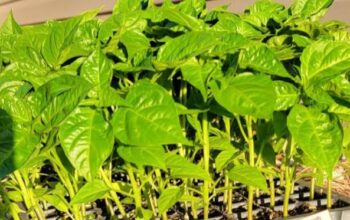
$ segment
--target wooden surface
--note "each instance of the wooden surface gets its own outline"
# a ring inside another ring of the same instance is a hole
[[[52,19],[62,19],[76,15],[86,10],[97,8],[102,6],[103,8],[101,12],[104,14],[108,14],[112,10],[115,0],[14,0],[7,2],[10,0],[0,0],[0,24],[6,19],[8,13],[12,10],[17,21],[21,24],[29,24],[38,23]],[[350,0],[336,0],[326,16],[326,19],[336,19],[345,21],[350,23]],[[255,0],[212,0],[208,2],[208,8],[212,8],[221,5],[229,5],[230,10],[237,12],[242,12],[248,5],[252,4]],[[278,0],[278,1],[288,6],[292,0]],[[159,3],[163,0],[155,0],[155,2]]]

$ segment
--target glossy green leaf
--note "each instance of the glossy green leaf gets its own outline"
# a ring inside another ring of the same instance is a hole
[[[30,102],[32,106],[33,114],[35,120],[34,124],[37,131],[40,132],[51,129],[53,127],[57,126],[76,108],[79,103],[86,95],[91,88],[91,85],[85,80],[79,77],[67,75],[63,75],[52,80],[48,82],[36,90],[30,98]]]
[[[111,126],[105,119],[101,111],[85,108],[78,108],[67,118],[61,126],[59,132],[59,136],[64,152],[71,163],[79,173],[89,179],[94,177],[103,163],[110,155],[113,149],[114,141],[113,131]]]
[[[228,175],[231,180],[236,181],[237,181],[248,186],[250,186],[258,188],[267,192],[268,192],[268,189],[265,176],[255,167],[252,167],[248,165],[237,165],[228,172]]]
[[[273,81],[273,84],[275,89],[276,97],[275,110],[277,111],[286,110],[291,107],[295,105],[298,101],[299,95],[297,90],[295,86],[290,83],[288,83],[284,81]]]
[[[112,121],[115,137],[125,144],[140,146],[153,146],[167,144],[184,143],[188,143],[188,142],[183,135],[180,125],[175,103],[172,98],[165,89],[146,80],[140,80],[130,90],[126,98],[126,101],[131,107],[122,107],[114,113]]]
[[[309,108],[300,105],[296,105],[292,110],[288,116],[287,122],[288,128],[292,135],[295,141],[311,161],[319,168],[325,171],[329,174],[331,174],[333,169],[339,158],[341,151],[343,135],[338,119],[333,115],[324,113],[317,109],[309,107]]]
[[[170,187],[162,191],[160,196],[158,199],[158,205],[159,213],[163,213],[167,211],[167,210],[175,205],[175,203],[179,201],[184,193],[183,189],[179,187]]]
[[[208,87],[207,82],[210,74],[216,69],[217,65],[214,63],[207,63],[203,65],[201,65],[195,62],[187,63],[181,66],[181,71],[185,81],[189,82],[190,84],[200,91],[202,96],[203,96],[204,101],[206,101],[208,96],[207,91]]]
[[[293,15],[298,16],[305,18],[310,17],[314,15],[316,15],[326,9],[332,4],[334,0],[294,0],[291,6],[291,11]]]
[[[178,155],[168,154],[165,160],[167,168],[170,169],[170,173],[171,177],[178,178],[193,178],[211,181],[211,178],[208,173],[203,170],[202,168],[197,165],[192,163],[183,157],[182,157]]]
[[[13,16],[12,10],[7,17],[7,18],[0,28],[0,35],[5,35],[18,34],[22,33],[22,29],[15,20]]]
[[[96,200],[104,197],[106,193],[110,190],[108,186],[101,180],[97,179],[95,179],[89,182],[88,182],[79,190],[70,203],[70,205],[78,204],[82,204],[92,202]]]
[[[311,85],[318,85],[332,79],[350,69],[350,43],[346,42],[316,41],[318,42],[313,43],[304,50],[301,56],[301,75],[302,81],[304,86],[307,87]]]
[[[243,67],[244,68],[251,68],[261,72],[273,75],[281,76],[282,77],[291,78],[291,77],[283,65],[277,58],[275,54],[269,48],[264,45],[259,44],[255,44],[244,48],[241,52],[239,61],[239,65]]]
[[[259,37],[263,34],[261,32],[248,23],[242,20],[239,16],[229,13],[224,13],[219,15],[218,20],[218,21],[213,27],[214,30],[223,31],[231,31],[235,33],[237,33],[249,38],[258,37]]]
[[[276,95],[273,87],[273,83],[268,76],[260,75],[252,75],[244,74],[231,78],[211,83],[212,92],[216,101],[222,106],[233,114],[246,115],[250,115],[259,118],[271,118],[274,108],[276,99]]]
[[[166,170],[165,159],[165,154],[164,150],[162,146],[149,146],[145,147],[135,146],[121,146],[117,148],[117,151],[120,157],[126,161],[135,164],[140,168],[144,166],[150,166],[160,168]]]
[[[105,95],[105,91],[109,89],[111,80],[112,80],[113,72],[112,62],[105,56],[101,50],[98,50],[93,53],[88,58],[81,67],[81,71],[80,76],[94,86],[89,92],[89,96],[101,99]]]

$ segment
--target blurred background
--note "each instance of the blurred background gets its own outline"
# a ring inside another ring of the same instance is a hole
[[[115,0],[0,0],[0,24],[5,20],[9,12],[12,10],[15,18],[19,24],[31,24],[40,23],[52,19],[61,19],[73,16],[79,14],[83,11],[103,6],[100,17],[105,17],[111,13]],[[335,0],[327,15],[325,16],[324,20],[335,19],[345,21],[350,23],[350,0]],[[211,8],[222,5],[229,5],[230,10],[238,13],[243,11],[248,5],[252,4],[255,0],[212,0],[208,2],[208,7]],[[293,0],[277,0],[277,2],[280,2],[288,6]],[[155,0],[156,3],[161,4],[162,0]]]

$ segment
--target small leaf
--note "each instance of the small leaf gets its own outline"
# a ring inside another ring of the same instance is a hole
[[[101,180],[97,179],[95,179],[90,182],[87,182],[78,192],[73,198],[71,202],[70,201],[70,205],[88,203],[104,197],[106,193],[110,190],[108,186]]]
[[[186,159],[178,155],[168,154],[165,161],[166,163],[167,168],[170,169],[170,173],[172,177],[177,178],[193,178],[211,181],[211,179],[208,173],[203,170],[202,168],[197,165],[192,163]]]
[[[144,166],[150,166],[160,168],[166,170],[165,160],[165,154],[164,150],[162,146],[150,146],[144,147],[136,146],[121,146],[117,148],[117,151],[121,158],[128,162],[136,164],[140,169]]]
[[[216,170],[219,171],[223,170],[228,164],[228,163],[234,159],[235,155],[237,152],[238,151],[233,148],[229,150],[227,150],[221,151],[215,159],[215,162]]]
[[[236,181],[237,181],[248,186],[250,186],[258,188],[267,192],[268,192],[268,188],[267,186],[266,179],[262,173],[255,167],[253,167],[246,165],[238,165],[229,171],[228,175],[231,180]]]
[[[165,212],[174,205],[175,205],[175,203],[179,201],[184,193],[183,189],[179,187],[170,187],[162,191],[162,192],[158,200],[158,205],[159,213],[163,213]]]
[[[297,89],[291,84],[283,81],[273,81],[274,86],[277,100],[276,98],[275,110],[277,111],[286,110],[293,106],[297,103],[299,96]]]

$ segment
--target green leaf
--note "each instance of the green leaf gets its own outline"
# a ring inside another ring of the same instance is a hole
[[[184,193],[184,192],[183,188],[177,187],[170,187],[162,191],[160,196],[158,199],[158,204],[159,213],[163,213],[167,211],[167,210],[175,205],[175,203],[179,201]]]
[[[218,16],[218,21],[213,27],[213,29],[219,31],[228,31],[240,34],[244,36],[250,38],[259,37],[263,34],[262,33],[253,27],[253,26],[246,22],[242,20],[239,16],[229,13],[223,13]]]
[[[178,155],[168,154],[165,160],[167,168],[170,169],[171,177],[178,178],[193,178],[211,181],[211,178],[208,173],[204,171],[201,167],[192,163],[186,159]]]
[[[79,75],[95,87],[90,90],[89,95],[91,97],[99,98],[101,101],[105,95],[105,91],[109,89],[113,74],[113,69],[112,62],[105,56],[101,50],[97,50],[91,54],[81,67],[81,74]]]
[[[168,41],[162,46],[160,48],[157,55],[158,67],[175,67],[180,64],[191,58],[206,52],[209,52],[213,47],[213,54],[221,53],[224,51],[228,51],[237,50],[242,46],[247,44],[247,40],[240,35],[235,33],[224,31],[193,31],[184,34],[178,37],[172,39]]]
[[[126,161],[132,163],[136,164],[140,169],[144,166],[150,166],[160,168],[166,170],[165,159],[165,154],[164,150],[162,146],[149,146],[145,147],[135,146],[121,146],[117,148],[117,151],[120,157]]]
[[[292,15],[297,16],[299,16],[303,18],[312,17],[310,16],[316,15],[326,9],[332,4],[334,0],[294,0],[291,6],[291,9]]]
[[[12,10],[7,17],[7,18],[0,28],[0,36],[3,35],[19,34],[22,33],[22,28],[18,25],[13,16]]]
[[[216,101],[225,108],[233,114],[245,115],[249,115],[253,116],[257,118],[271,118],[274,108],[276,99],[276,95],[273,86],[273,82],[269,77],[262,75],[251,75],[245,74],[243,75],[238,75],[238,76],[216,82],[212,81],[211,86],[212,92]]]
[[[80,18],[77,17],[61,22],[54,23],[47,38],[44,43],[42,50],[43,57],[44,57],[46,61],[52,68],[57,69],[59,68],[60,62],[60,57],[63,50],[70,42],[72,38],[80,23]]]
[[[268,188],[267,186],[266,179],[262,173],[255,167],[253,167],[246,165],[238,165],[231,169],[228,173],[229,178],[234,181],[237,181],[248,186],[250,186],[258,188],[267,192],[268,192]]]
[[[127,51],[127,55],[129,59],[141,54],[143,55],[146,52],[150,49],[150,43],[148,38],[143,34],[139,32],[135,31],[127,31],[123,33],[120,40],[125,46]]]
[[[207,91],[207,86],[208,88],[207,82],[210,74],[215,70],[216,70],[217,66],[215,63],[210,62],[203,65],[198,64],[200,63],[195,62],[187,63],[181,66],[181,71],[185,81],[189,82],[190,84],[200,91],[202,96],[203,96],[204,101],[206,101],[208,96]]]
[[[40,197],[52,205],[58,210],[62,212],[68,212],[69,206],[69,204],[65,198],[66,190],[62,184],[61,183],[57,183],[55,186],[55,188],[48,193],[43,195]]]
[[[188,143],[184,136],[180,126],[176,105],[172,98],[166,90],[160,86],[152,83],[146,80],[140,80],[131,88],[126,98],[126,101],[131,107],[122,107],[114,113],[112,121],[115,136],[124,144],[142,146],[153,146],[167,144]]]
[[[165,63],[171,66],[175,66],[180,63],[187,59],[198,55],[208,50],[215,45],[219,44],[217,37],[210,32],[189,32],[176,38],[170,40],[166,42],[166,44],[161,47],[157,55],[157,60],[162,63]]]
[[[0,161],[0,179],[11,173],[16,170],[21,168],[29,158],[35,149],[36,147],[40,146],[40,139],[36,135],[31,132],[30,128],[24,126],[19,124],[15,124],[12,120],[10,115],[4,110],[0,109],[0,152],[1,156]]]
[[[298,92],[296,88],[296,87],[289,83],[282,81],[273,81],[273,84],[275,89],[276,97],[275,110],[277,111],[286,110],[293,106],[298,102],[299,96]]]
[[[77,171],[88,179],[93,178],[103,163],[109,156],[113,150],[114,140],[113,131],[111,126],[105,119],[101,111],[88,108],[78,108],[64,121],[59,130],[59,137],[64,151],[67,157]]]
[[[75,109],[80,102],[86,95],[91,88],[91,85],[85,80],[79,77],[67,75],[63,75],[48,82],[36,90],[30,98],[30,102],[32,106],[33,113],[34,119],[34,126],[36,131],[41,132],[48,130],[56,126],[59,126],[62,121]]]
[[[275,54],[269,48],[264,45],[260,44],[254,44],[244,48],[240,53],[239,64],[242,68],[251,68],[261,72],[273,75],[289,78],[291,78],[291,77],[283,65],[277,58]]]
[[[101,180],[97,179],[95,179],[91,181],[86,183],[78,192],[73,198],[71,202],[70,201],[70,205],[78,204],[82,204],[92,202],[96,200],[104,197],[106,193],[110,190],[108,186]]]
[[[186,14],[181,11],[174,8],[158,7],[153,7],[143,12],[143,17],[152,20],[152,22],[160,22],[166,20],[173,22],[186,28],[190,30],[200,30],[204,28],[204,23],[203,21],[192,16]]]
[[[237,152],[238,151],[233,148],[229,150],[227,150],[221,151],[215,159],[215,166],[217,171],[220,171],[224,169],[228,164],[228,163],[234,159],[235,155]]]
[[[333,115],[321,112],[320,110],[313,108],[308,108],[300,105],[296,105],[289,114],[287,120],[288,129],[289,129],[295,141],[311,161],[319,168],[325,171],[331,176],[333,169],[339,158],[341,152],[343,135],[338,119]]]
[[[347,42],[318,41],[313,43],[304,50],[300,58],[301,62],[301,76],[303,85],[306,87],[313,85],[319,85],[332,79],[350,69],[350,43]]]

